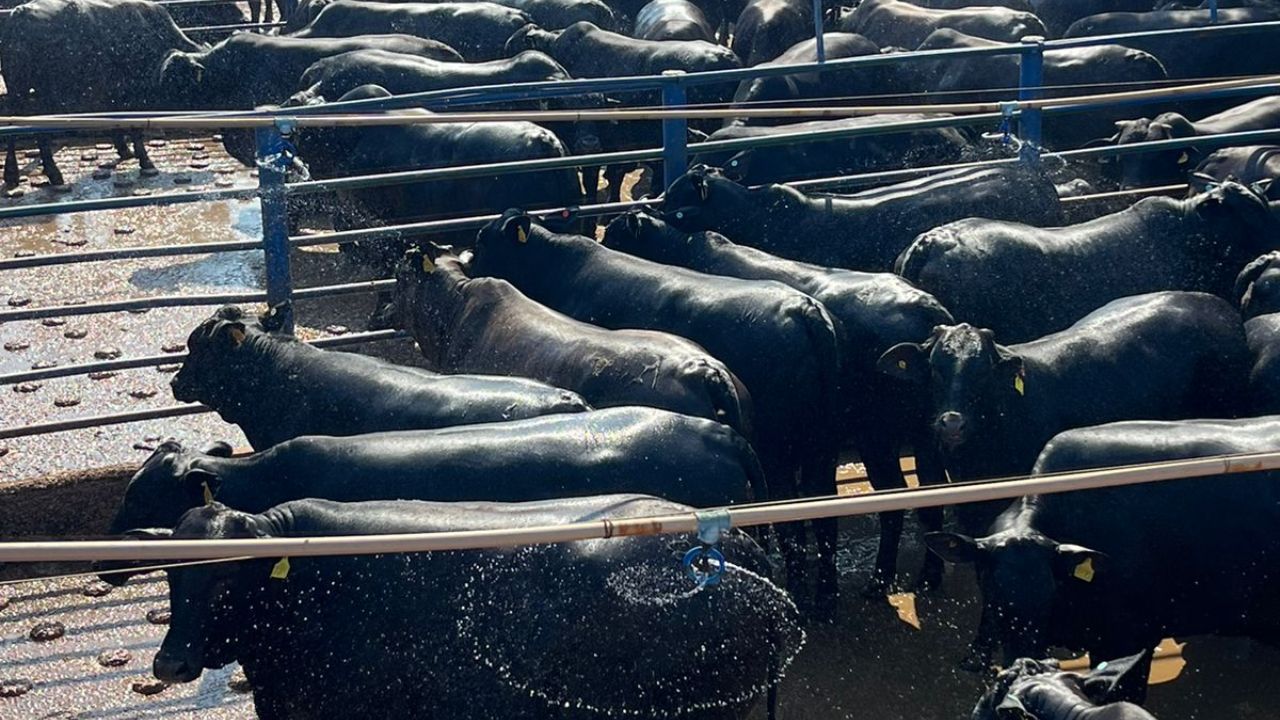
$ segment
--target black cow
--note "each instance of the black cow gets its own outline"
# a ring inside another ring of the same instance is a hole
[[[395,304],[388,309],[390,321],[412,332],[429,366],[444,372],[469,372],[527,377],[574,390],[595,407],[645,405],[718,421],[752,437],[750,399],[738,379],[721,363],[692,342],[666,333],[638,330],[610,331],[571,319],[527,298],[507,282],[493,278],[467,278],[456,257],[431,257],[412,249],[397,270]]]
[[[1151,11],[1154,5],[1153,0],[1031,0],[1032,11],[1042,20],[1049,32],[1049,36],[1056,38],[1062,36],[1074,21],[1093,15],[1111,12],[1125,12],[1142,13]]]
[[[724,424],[652,408],[622,407],[585,413],[552,415],[516,421],[339,437],[307,436],[291,439],[249,457],[230,458],[230,447],[222,442],[193,453],[175,441],[165,441],[132,477],[110,531],[115,535],[133,528],[172,526],[186,510],[214,499],[247,512],[260,512],[283,502],[310,497],[344,501],[389,499],[522,501],[629,491],[652,494],[704,508],[745,501],[766,488],[757,458],[746,440]]]
[[[973,147],[968,129],[956,127],[938,127],[925,129],[891,131],[832,139],[807,140],[799,136],[789,143],[740,151],[700,151],[696,145],[689,147],[696,163],[735,169],[743,182],[750,184],[836,176],[846,174],[959,162]],[[732,125],[714,131],[707,140],[713,141],[768,137],[779,135],[800,135],[850,128],[869,127],[932,118],[949,117],[944,114],[879,114],[838,119],[769,125]]]
[[[612,29],[617,26],[617,20],[612,9],[600,0],[487,0],[496,4],[519,10],[528,14],[538,26],[550,29],[559,29],[581,21],[592,22],[600,26]],[[299,10],[286,26],[285,32],[291,33],[301,29],[317,17],[322,10],[336,0],[303,0]],[[435,2],[439,0],[382,0],[386,2]]]
[[[922,230],[951,219],[982,212],[1037,224],[1054,224],[1062,215],[1053,184],[1035,166],[1015,165],[952,171],[849,195],[808,195],[782,184],[748,189],[712,168],[696,166],[670,186],[663,200],[663,217],[685,231],[714,230],[739,243],[787,258],[823,265],[869,271],[891,270],[895,258]]]
[[[1141,142],[1167,140],[1255,130],[1265,130],[1280,127],[1280,95],[1256,99],[1197,121],[1188,120],[1184,115],[1174,112],[1161,113],[1152,119],[1142,118],[1116,123],[1117,133],[1107,141],[1119,145]],[[1122,188],[1146,187],[1180,182],[1184,180],[1188,171],[1200,161],[1202,150],[1190,146],[1118,157],[1115,161],[1120,170]]]
[[[656,41],[673,40],[700,40],[712,43],[716,42],[717,28],[712,25],[700,7],[689,0],[652,0],[643,6],[637,15],[632,35],[639,39]]]
[[[404,33],[440,41],[456,49],[470,62],[502,58],[504,42],[516,31],[532,21],[529,15],[519,10],[489,2],[449,2],[435,3],[413,2],[371,2],[367,0],[338,0],[322,9],[312,22],[293,35],[297,37],[345,37],[370,34]]]
[[[983,621],[969,659],[971,665],[984,667],[995,648],[1003,644],[1006,659],[1022,656],[1042,657],[1050,645],[1087,650],[1093,658],[1122,657],[1154,648],[1164,637],[1204,634],[1248,634],[1276,641],[1280,579],[1274,559],[1280,548],[1274,528],[1280,520],[1280,479],[1274,471],[1169,481],[1025,498],[1006,511],[983,539],[950,534],[931,536],[929,546],[950,562],[975,562],[983,595]],[[1040,474],[1237,453],[1280,450],[1280,419],[1269,417],[1241,420],[1195,420],[1183,422],[1123,422],[1063,432],[1045,447],[1034,468]]]
[[[675,557],[691,543],[686,537],[646,536],[501,549],[407,554],[266,559],[168,570],[171,621],[152,668],[166,682],[192,682],[208,669],[239,661],[251,686],[258,718],[347,717],[357,697],[363,716],[379,720],[410,718],[580,720],[614,714],[699,720],[745,720],[767,689],[772,689],[805,639],[795,605],[768,581],[768,558],[748,536],[732,531],[721,543],[731,563],[717,585],[698,588],[684,575]],[[188,512],[173,531],[152,531],[151,536],[206,539],[270,538],[511,529],[692,512],[687,506],[639,495],[609,496],[517,504],[402,502],[337,503],[300,499],[251,515],[216,504]]]
[[[1170,78],[1185,78],[1264,74],[1280,72],[1280,53],[1274,52],[1280,31],[1273,27],[1242,33],[1207,33],[1196,37],[1194,42],[1187,42],[1188,38],[1176,36],[1127,38],[1124,42],[1127,46],[1148,52],[1160,59]],[[1063,36],[1069,38],[1080,38],[1098,35],[1128,34],[1154,30],[1211,26],[1210,11],[1206,9],[1145,12],[1108,12],[1083,18],[1071,24]],[[1273,21],[1280,18],[1280,12],[1269,7],[1220,9],[1216,25]]]
[[[813,10],[810,0],[749,0],[735,22],[731,47],[736,55],[748,66],[754,66],[772,60],[797,43],[814,35]]]
[[[1148,683],[1148,677],[1144,672],[1149,666],[1150,659],[1139,655],[1101,662],[1096,668],[1081,672],[1062,672],[1056,659],[1039,661],[1028,658],[1019,658],[1009,667],[999,672],[991,686],[980,699],[971,716],[971,720],[999,720],[1012,716],[1034,720],[1156,720],[1150,713],[1126,699],[1138,694],[1137,690]]]
[[[901,0],[864,0],[854,11],[840,19],[839,30],[861,34],[882,47],[916,48],[934,31],[941,28],[949,28],[977,37],[1006,42],[1016,42],[1027,36],[1043,36],[1048,33],[1042,22],[1034,14],[1004,7],[963,7],[955,9],[930,9]]]
[[[1127,90],[1136,90],[1168,78],[1159,60],[1148,53],[1115,44],[1077,48],[1047,49],[1043,55],[1043,85],[1060,89],[1043,92],[1041,97],[1064,97],[1081,94],[1092,84],[1112,85]],[[977,102],[999,100],[1008,91],[988,89],[1016,87],[1019,83],[1019,56],[1011,54],[980,57],[949,57],[932,64],[936,71],[927,89],[940,94],[944,102]],[[1128,112],[1124,107],[1112,107],[1085,114],[1045,117],[1043,142],[1050,147],[1076,148],[1104,133]],[[919,50],[990,47],[1001,43],[968,35],[952,29],[940,29],[931,34],[920,46]],[[963,91],[974,91],[971,96]]]
[[[734,106],[750,107],[754,105],[784,103],[789,107],[795,107],[797,100],[818,100],[826,98],[855,98],[862,95],[891,93],[897,86],[900,69],[890,64],[865,68],[846,68],[838,71],[818,73],[814,72],[746,79],[740,83],[734,95]],[[857,34],[829,32],[823,35],[826,60],[875,55],[881,51],[874,43]],[[812,37],[795,44],[774,59],[760,64],[761,67],[809,63],[817,62],[817,41]],[[760,118],[746,119],[746,124],[767,125],[778,124],[781,120]]]
[[[1248,403],[1253,412],[1259,414],[1280,413],[1280,252],[1272,252],[1250,263],[1241,273],[1236,282],[1236,293],[1245,321],[1245,330],[1253,360],[1249,381]]]
[[[699,272],[755,280],[775,280],[816,298],[831,313],[840,343],[841,369],[840,395],[841,439],[856,448],[875,489],[907,487],[898,459],[907,445],[914,447],[921,482],[934,485],[945,481],[931,443],[927,441],[921,396],[908,385],[892,380],[876,370],[879,355],[900,342],[917,342],[927,338],[934,326],[952,323],[951,315],[934,299],[892,274],[855,272],[792,262],[745,246],[735,245],[717,232],[683,233],[642,211],[635,211],[612,222],[604,233],[605,246],[660,263],[688,268]],[[869,591],[882,593],[892,585],[896,572],[896,556],[903,523],[903,512],[882,515],[880,551]],[[930,557],[919,583],[923,587],[933,586],[941,577],[941,564]],[[941,512],[922,512],[926,527],[941,528]]]
[[[1201,192],[1211,184],[1233,179],[1242,184],[1268,183],[1267,192],[1269,201],[1280,200],[1280,168],[1280,145],[1252,145],[1221,148],[1210,153],[1197,165],[1191,176],[1191,185]]]
[[[530,298],[581,321],[609,328],[640,328],[668,332],[693,340],[727,365],[749,390],[754,410],[755,444],[776,497],[828,495],[834,492],[835,450],[834,410],[839,361],[832,319],[818,302],[784,285],[713,276],[663,265],[601,247],[593,238],[550,232],[519,210],[511,210],[479,231],[469,271],[506,279]],[[836,591],[834,565],[835,530],[833,521],[819,530],[819,555],[829,573],[823,575],[821,595],[833,598]],[[803,572],[793,564],[789,582],[798,583]]]
[[[568,156],[568,151],[552,131],[529,122],[510,121],[487,123],[441,123],[349,128],[305,128],[294,133],[294,143],[313,176],[321,178],[432,168],[441,168]],[[583,196],[577,172],[570,168],[521,174],[518,182],[508,177],[493,176],[410,183],[347,191],[340,194],[366,215],[387,223],[429,218],[445,214],[452,216],[499,211],[517,202],[536,207],[563,207],[578,204]],[[369,262],[390,268],[403,249],[398,241],[357,245]],[[363,86],[341,97],[341,101],[391,95],[379,86]],[[366,224],[339,213],[334,222],[341,228]],[[403,113],[427,113],[418,109],[396,111]],[[470,235],[462,234],[456,238],[464,240]]]
[[[278,308],[251,322],[238,307],[226,306],[195,328],[187,342],[189,356],[171,382],[174,398],[182,402],[201,402],[215,409],[225,421],[240,425],[251,445],[259,450],[302,435],[348,436],[381,431],[440,428],[448,426],[524,419],[547,414],[581,412],[591,409],[577,394],[530,380],[483,375],[443,375],[358,354],[324,351],[275,331],[287,310]]]
[[[1268,211],[1266,199],[1237,183],[1228,182],[1184,201],[1161,197],[1145,198],[1124,211],[1066,227],[1038,228],[1011,222],[972,218],[944,225],[921,235],[897,260],[896,272],[935,296],[960,320],[993,329],[1007,342],[1021,342],[1065,328],[1083,316],[1115,298],[1162,290],[1208,291],[1229,299],[1235,276],[1247,262],[1280,243],[1280,227]],[[1034,292],[1010,292],[1010,288],[1035,288]]]
[[[146,0],[33,0],[15,8],[0,26],[0,61],[7,93],[4,97],[7,115],[30,115],[168,109],[156,81],[163,58],[172,50],[199,51],[203,47],[186,37],[162,7]],[[114,142],[121,159],[137,156],[144,176],[158,173],[146,152],[143,134],[134,131],[132,153],[123,132],[116,132]],[[65,187],[64,179],[55,162],[48,134],[40,136],[38,142],[42,167],[52,187]],[[19,178],[15,137],[9,136],[3,180],[6,186],[17,186]]]
[[[1226,300],[1203,293],[1163,292],[1125,298],[1109,303],[1065,330],[1024,344],[997,345],[995,332],[966,324],[938,327],[927,342],[894,346],[881,357],[880,368],[891,376],[918,383],[930,393],[930,424],[952,479],[998,478],[1030,472],[1044,443],[1063,430],[1128,419],[1174,419],[1235,414],[1248,370],[1248,350],[1239,314]],[[971,531],[983,531],[988,518],[979,507],[965,521]]]
[[[511,58],[478,63],[445,62],[398,53],[378,50],[360,50],[323,59],[310,66],[301,75],[300,85],[304,101],[314,97],[337,98],[363,85],[377,85],[396,95],[454,88],[529,82],[568,80],[570,76],[561,66],[545,54],[534,51],[523,52]]]
[[[203,52],[170,52],[161,69],[161,85],[168,96],[176,98],[182,108],[218,110],[248,110],[260,105],[281,103],[297,89],[299,78],[311,65],[325,58],[361,50],[377,50],[445,61],[461,61],[461,55],[443,43],[407,35],[374,35],[340,38],[301,38],[244,33],[239,33]]]

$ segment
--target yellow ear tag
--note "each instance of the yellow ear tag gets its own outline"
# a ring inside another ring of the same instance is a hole
[[[1188,163],[1190,159],[1188,153],[1184,151],[1180,156],[1177,161],[1177,165],[1183,165]]]
[[[1025,381],[1022,374],[1015,375],[1014,384],[1014,390],[1021,396],[1025,396]]]
[[[214,501],[214,496],[206,480],[202,484],[203,498],[205,505],[211,505]]]
[[[428,273],[432,272],[435,268],[434,264],[429,256],[423,255],[421,265],[423,270]]]
[[[903,370],[907,369],[907,364],[905,360],[898,360],[897,365],[898,369]]]
[[[232,328],[230,331],[230,335],[233,341],[234,346],[239,347],[244,341],[246,337],[245,332],[237,328]]]
[[[1095,573],[1092,562],[1092,558],[1087,558],[1076,566],[1072,576],[1085,582],[1091,582],[1094,577]]]
[[[523,227],[517,226],[517,239],[519,243],[527,243],[527,233]]]
[[[280,580],[286,579],[290,571],[290,562],[288,557],[282,557],[273,567],[270,575],[271,579]]]

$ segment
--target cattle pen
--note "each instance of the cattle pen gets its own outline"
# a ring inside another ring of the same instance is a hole
[[[983,130],[994,151],[962,162],[788,181],[791,187],[823,194],[872,187],[951,170],[1037,164],[1277,142],[1280,127],[1054,151],[1043,147],[1044,121],[1164,102],[1246,99],[1280,92],[1280,75],[1210,78],[1138,88],[1049,86],[1044,83],[1044,52],[1146,38],[1196,38],[1280,29],[1280,21],[1048,40],[1036,36],[988,47],[916,51],[827,60],[818,11],[817,63],[686,73],[471,87],[302,107],[219,112],[110,113],[0,118],[0,137],[99,136],[123,129],[166,138],[252,132],[256,185],[0,205],[0,222],[57,221],[86,214],[182,208],[219,203],[258,204],[257,221],[242,239],[185,243],[163,242],[38,254],[5,252],[0,261],[0,292],[12,298],[0,315],[0,328],[171,309],[250,304],[284,309],[283,331],[293,333],[307,302],[338,301],[392,290],[396,279],[381,276],[353,281],[321,273],[322,284],[295,287],[296,267],[302,250],[395,242],[481,228],[502,216],[491,213],[346,229],[291,229],[290,214],[298,202],[342,192],[482,177],[518,178],[532,172],[639,163],[661,163],[654,196],[578,205],[531,210],[535,218],[604,218],[660,203],[660,187],[669,187],[697,157],[825,140],[854,140],[942,127]],[[495,530],[293,539],[125,541],[101,539],[102,509],[48,508],[47,517],[24,518],[15,533],[4,524],[36,510],[27,502],[0,511],[0,585],[0,685],[58,663],[32,649],[8,665],[3,654],[23,641],[18,629],[45,615],[93,627],[92,603],[74,597],[84,561],[128,562],[153,570],[199,563],[316,556],[430,552],[673,534],[706,551],[729,529],[839,517],[871,536],[870,516],[878,513],[1189,478],[1280,470],[1280,453],[1256,453],[892,491],[843,491],[840,496],[754,503],[687,513]],[[980,678],[954,677],[954,629],[976,625],[976,607],[950,596],[972,591],[973,580],[949,577],[941,599],[898,593],[890,603],[857,600],[856,612],[875,619],[878,636],[848,619],[808,630],[815,656],[801,655],[797,667],[819,679],[794,682],[788,718],[859,718],[871,707],[883,717],[959,717],[968,707],[929,708],[922,697],[935,693],[954,705],[973,694]],[[321,179],[297,174],[294,134],[310,128],[358,128],[451,122],[661,123],[661,147]],[[1008,100],[940,103],[937,98],[904,97],[892,106],[857,97],[806,107],[732,107],[691,103],[690,89],[753,79],[994,56],[1018,57],[1019,86],[988,89]],[[200,258],[232,253],[261,255],[262,288],[228,292],[164,294],[57,304],[14,303],[3,273],[75,270],[118,261]],[[8,481],[35,489],[37,497],[106,501],[138,465],[132,460],[106,473],[81,472],[62,490],[4,471],[5,456],[38,453],[42,440],[57,434],[212,414],[202,403],[151,404],[145,409],[0,422],[0,504]],[[1187,717],[1215,717],[1215,710],[1194,703],[1228,703],[1240,718],[1280,718],[1280,696],[1267,686],[1255,702],[1238,698],[1280,661],[1274,649],[1209,641],[1197,671],[1153,692],[1153,704],[1166,712],[1197,706]],[[245,697],[213,685],[245,682],[228,671],[181,700],[152,699],[80,712],[75,707],[75,672],[88,676],[100,668],[79,667],[47,686],[72,696],[43,706],[27,695],[20,713],[53,711],[42,717],[249,717]],[[72,364],[0,365],[0,385],[22,394],[46,382],[174,366],[190,357],[186,349],[124,357],[119,351]],[[881,113],[948,115],[769,137],[690,142],[689,121],[736,118],[837,119]],[[484,110],[487,105],[642,91],[661,98],[661,105],[601,110]],[[1148,196],[1184,194],[1189,185],[1179,182],[1066,196],[1062,201],[1090,218],[1087,208]],[[399,329],[339,332],[306,334],[317,348],[367,348],[412,339]],[[147,578],[131,583],[114,602],[133,611],[164,601]],[[127,630],[119,645],[139,655],[158,642],[155,627]],[[190,27],[188,31],[211,34],[280,28],[283,21]],[[1198,670],[1205,665],[1234,663],[1260,667],[1258,674]],[[882,684],[889,689],[859,703],[858,683]],[[18,618],[5,618],[9,589],[31,588],[31,596],[13,595]],[[161,5],[200,6],[226,0],[159,0]],[[113,683],[145,674],[133,668],[112,675]],[[825,669],[828,654],[853,669]],[[824,682],[842,687],[851,695],[837,699]],[[67,654],[91,652],[91,637]],[[0,691],[0,717],[13,701]],[[846,647],[829,644],[839,634],[848,635]],[[24,564],[48,570],[49,578],[23,568]],[[873,551],[860,544],[858,563]],[[139,698],[152,691],[133,683]],[[1219,3],[1207,0],[1216,21]],[[916,542],[906,552],[925,554]],[[845,472],[846,482],[866,475]]]

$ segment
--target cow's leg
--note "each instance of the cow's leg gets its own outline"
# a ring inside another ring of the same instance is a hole
[[[809,585],[807,565],[807,538],[804,522],[780,523],[774,528],[786,574],[786,586],[798,606],[804,611],[813,610],[813,600]],[[800,473],[798,468],[788,465],[785,460],[774,456],[777,451],[772,448],[763,448],[760,457],[761,463],[769,489],[769,500],[788,500],[796,498]]]
[[[250,22],[255,24],[260,22],[262,15],[262,0],[248,0],[248,4],[250,11]],[[270,5],[270,0],[268,0],[268,8]]]
[[[998,644],[999,630],[993,613],[989,611],[984,603],[976,635],[969,645],[965,655],[960,662],[961,669],[973,672],[987,672],[991,669],[994,652]]]
[[[603,168],[599,166],[594,166],[587,168],[583,168],[581,173],[585,202],[589,204],[593,204],[597,202],[599,194],[599,186],[600,180],[603,174]]]
[[[621,202],[622,183],[629,166],[618,164],[608,165],[604,170],[605,179],[608,184],[607,202]]]
[[[139,161],[141,175],[149,177],[158,175],[160,173],[150,158],[146,148],[144,135],[140,132],[133,134],[133,145],[135,154]]]
[[[878,519],[880,528],[877,554],[871,580],[861,593],[866,597],[882,597],[889,593],[896,578],[898,549],[904,525],[905,511],[893,511],[880,513]],[[861,454],[872,489],[879,491],[905,488],[906,484],[897,455],[892,445],[868,446]]]
[[[265,0],[264,7],[263,21],[268,23],[273,22],[274,16],[273,0]]]
[[[65,187],[65,181],[63,176],[56,164],[51,140],[46,136],[41,136],[38,142],[40,157],[43,169],[46,176],[49,180],[51,187],[57,188],[61,188]]]
[[[120,160],[127,160],[133,158],[133,153],[127,141],[126,134],[124,131],[118,131],[113,134],[112,138],[115,149]]]
[[[4,183],[5,187],[10,188],[16,187],[19,183],[19,168],[16,153],[16,138],[12,136],[8,140],[5,160],[4,173]]]
[[[816,545],[817,575],[815,588],[817,604],[815,609],[819,617],[830,620],[835,618],[839,593],[836,557],[838,538],[839,522],[836,517],[811,521]],[[820,497],[836,493],[835,480],[837,457],[835,452],[818,450],[806,460],[802,473],[802,488],[806,497]]]
[[[925,487],[946,484],[946,475],[942,460],[939,454],[927,438],[920,438],[915,445],[916,469],[920,486]],[[915,585],[917,591],[927,591],[940,587],[944,569],[944,563],[941,557],[932,552],[926,550],[921,570]],[[943,530],[944,518],[944,509],[939,507],[917,509],[916,513],[925,532],[937,532]]]

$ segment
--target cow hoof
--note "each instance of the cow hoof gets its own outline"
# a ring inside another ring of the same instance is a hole
[[[892,585],[877,573],[868,582],[860,592],[860,596],[870,600],[883,599],[892,593]]]
[[[158,176],[161,172],[156,168],[152,167],[150,168],[144,168],[140,169],[140,175],[143,177],[154,177]]]
[[[72,186],[64,183],[58,184],[52,184],[48,187],[51,191],[64,194],[72,191]]]

